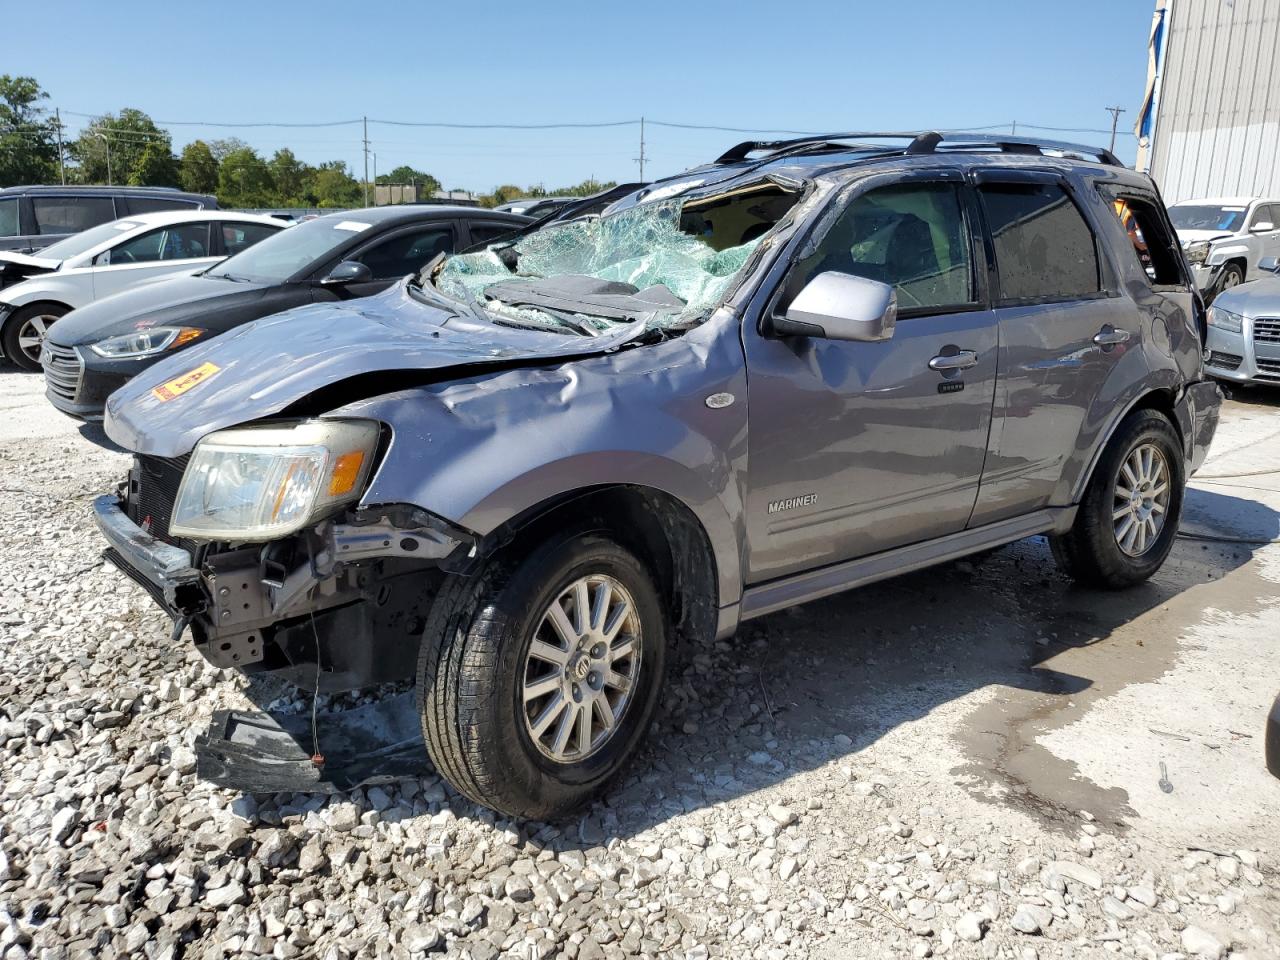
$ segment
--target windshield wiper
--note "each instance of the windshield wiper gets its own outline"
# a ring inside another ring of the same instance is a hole
[[[249,278],[245,277],[223,272],[224,273],[210,273],[209,276],[226,280],[237,283],[249,283],[254,282]]]

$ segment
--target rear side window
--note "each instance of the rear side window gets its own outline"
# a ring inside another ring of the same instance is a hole
[[[129,196],[127,200],[131,213],[136,214],[155,212],[189,211],[198,208],[199,204],[186,200],[146,197]]]
[[[1127,234],[1133,253],[1153,286],[1183,286],[1184,282],[1176,251],[1177,245],[1166,228],[1163,219],[1152,202],[1141,197],[1124,195],[1112,190],[1103,190],[1103,196],[1111,200],[1112,208]]]
[[[1002,301],[1037,301],[1073,299],[1095,295],[1100,291],[1099,266],[1094,237],[1087,223],[1063,187],[1055,183],[984,183],[979,190],[993,240]]]
[[[18,198],[0,199],[0,237],[12,237],[19,235],[18,210]]]
[[[107,197],[31,197],[38,234],[67,234],[76,233],[97,225],[108,222],[116,218],[113,198]]]
[[[223,222],[221,228],[224,246],[228,255],[234,255],[279,231],[280,228],[258,224]]]

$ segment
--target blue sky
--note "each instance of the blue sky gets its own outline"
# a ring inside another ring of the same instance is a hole
[[[237,136],[266,154],[285,145],[309,162],[344,159],[360,177],[363,166],[360,125],[289,129],[178,125],[176,121],[240,123],[342,121],[366,116],[379,171],[405,163],[434,174],[448,186],[485,191],[500,183],[561,185],[584,178],[628,180],[638,174],[639,127],[529,131],[397,127],[372,120],[524,124],[648,120],[736,127],[811,130],[954,128],[1008,123],[1110,129],[1109,104],[1125,107],[1116,151],[1129,163],[1136,153],[1131,128],[1143,91],[1152,0],[852,0],[824,3],[578,2],[430,4],[381,2],[365,6],[317,0],[305,3],[227,0],[216,4],[133,0],[120,4],[84,3],[6,4],[2,72],[36,76],[73,132],[88,116],[135,106],[170,128],[177,150],[190,139]],[[747,134],[646,127],[647,177],[673,173],[714,156]],[[1105,145],[1109,134],[1042,131],[1041,135]]]

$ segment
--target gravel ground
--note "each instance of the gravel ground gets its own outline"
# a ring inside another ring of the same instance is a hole
[[[191,744],[215,708],[261,702],[264,692],[205,665],[136,587],[102,562],[86,504],[124,473],[126,457],[43,405],[38,379],[3,370],[0,383],[0,853],[0,958],[223,957],[765,957],[1261,957],[1280,956],[1280,832],[1275,815],[1280,786],[1261,767],[1262,720],[1280,681],[1275,655],[1280,609],[1280,536],[1280,473],[1280,435],[1280,405],[1261,396],[1229,405],[1214,455],[1196,485],[1175,555],[1153,584],[1116,596],[1076,590],[1056,574],[1042,539],[756,621],[730,641],[689,652],[636,773],[578,821],[553,825],[509,822],[458,798],[435,776],[335,797],[238,795],[197,781]]]

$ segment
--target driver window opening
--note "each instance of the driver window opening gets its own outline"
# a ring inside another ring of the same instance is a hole
[[[963,309],[975,303],[970,239],[958,185],[946,183],[907,183],[873,189],[856,197],[833,224],[813,254],[798,263],[789,276],[783,302],[788,304],[812,278],[823,272],[839,272],[882,282],[894,287],[900,311]]]

